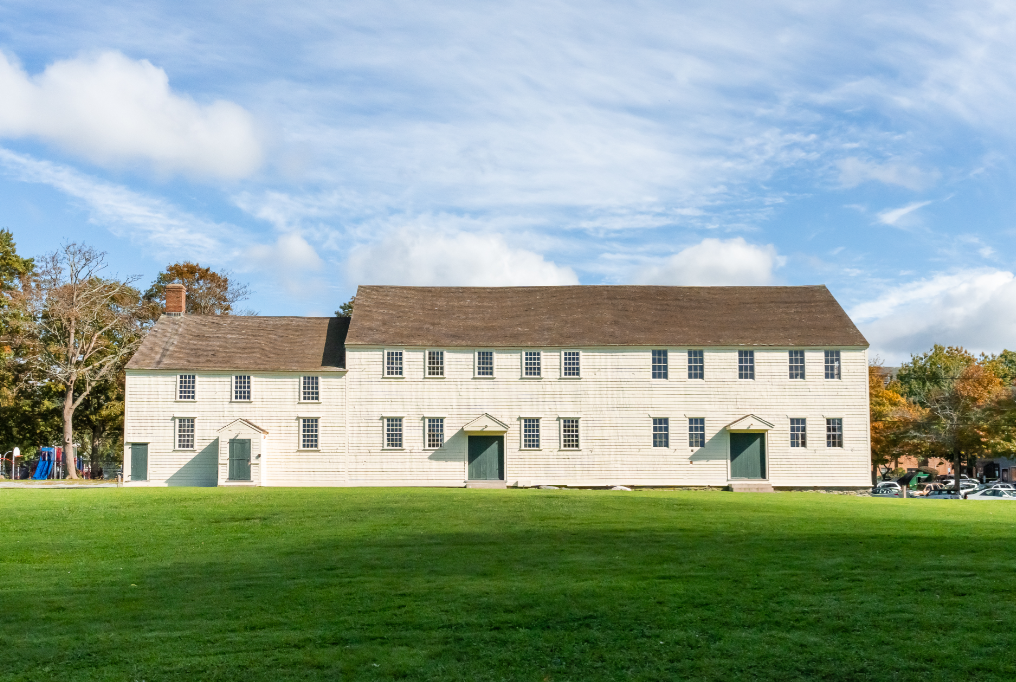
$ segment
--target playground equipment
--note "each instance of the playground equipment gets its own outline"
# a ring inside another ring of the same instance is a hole
[[[0,462],[9,455],[11,455],[11,476],[12,480],[17,479],[16,459],[21,456],[20,449],[19,447],[15,447],[12,451],[6,453],[0,458]]]
[[[35,480],[44,480],[48,478],[59,478],[60,470],[60,465],[62,461],[62,449],[59,447],[42,447],[40,450],[40,460],[35,473],[32,477]]]

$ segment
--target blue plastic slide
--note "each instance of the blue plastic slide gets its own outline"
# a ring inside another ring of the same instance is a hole
[[[36,480],[43,480],[47,478],[53,463],[47,460],[39,461],[39,464],[33,477]]]

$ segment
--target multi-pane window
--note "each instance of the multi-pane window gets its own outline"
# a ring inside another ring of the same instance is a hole
[[[523,376],[528,377],[542,377],[541,356],[541,351],[525,351],[523,357]]]
[[[803,448],[807,447],[807,440],[806,419],[802,418],[790,418],[790,447],[796,447]]]
[[[251,377],[248,375],[235,375],[233,384],[234,390],[234,401],[251,401]]]
[[[385,447],[390,448],[395,448],[399,449],[403,447],[403,417],[388,417],[384,419],[385,425]]]
[[[476,351],[476,376],[485,377],[494,377],[494,355],[493,351]]]
[[[669,418],[653,418],[653,447],[658,447],[669,448]]]
[[[841,379],[841,355],[840,351],[830,351],[826,350],[824,354],[825,358],[825,379]]]
[[[568,377],[580,377],[580,351],[563,351],[563,376]]]
[[[652,350],[652,379],[668,379],[668,350]]]
[[[444,444],[444,418],[426,418],[426,436],[427,448],[434,449],[441,448]]]
[[[444,377],[444,351],[438,350],[431,350],[427,352],[427,377]]]
[[[562,448],[567,449],[579,449],[580,445],[579,434],[579,419],[575,418],[564,418],[561,423],[562,433]]]
[[[178,376],[178,400],[196,400],[196,375],[190,374],[182,374]]]
[[[827,447],[832,448],[843,448],[843,427],[841,418],[830,418],[826,420]]]
[[[805,359],[803,350],[789,350],[789,379],[794,380],[805,380]]]
[[[299,421],[301,421],[301,436],[300,445],[301,449],[310,450],[315,450],[319,448],[319,418],[304,418]]]
[[[319,385],[319,377],[315,376],[305,376],[301,378],[301,400],[305,402],[314,402],[318,401],[320,396]]]
[[[523,428],[522,433],[522,447],[525,449],[536,449],[540,448],[540,418],[522,418],[522,424]]]
[[[399,350],[389,350],[385,352],[385,376],[392,377],[403,377],[403,351]]]
[[[184,450],[190,450],[195,448],[195,418],[177,418],[177,449]]]
[[[704,379],[704,350],[688,350],[688,379]]]
[[[705,429],[704,418],[689,418],[688,423],[689,448],[700,448],[705,446]]]
[[[738,379],[754,380],[754,351],[750,351],[738,350]]]

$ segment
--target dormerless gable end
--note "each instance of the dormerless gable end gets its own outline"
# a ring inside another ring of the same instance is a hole
[[[486,347],[538,347],[655,346],[660,347],[715,346],[825,346],[866,348],[867,341],[824,285],[783,287],[562,286],[558,287],[425,287],[359,286],[346,346]]]

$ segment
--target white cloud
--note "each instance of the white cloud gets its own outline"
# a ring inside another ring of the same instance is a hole
[[[863,161],[855,157],[849,157],[838,162],[840,173],[839,181],[844,187],[851,188],[867,181],[876,181],[888,184],[901,186],[916,191],[923,189],[933,183],[937,177],[937,173],[924,171],[916,166],[895,162],[881,164],[873,162]]]
[[[347,276],[351,283],[406,285],[509,286],[578,284],[578,279],[571,268],[558,266],[537,253],[511,244],[502,235],[495,233],[471,233],[454,230],[427,230],[404,227],[388,234],[379,241],[354,247],[348,259]]]
[[[925,201],[921,202],[915,202],[899,208],[893,209],[888,209],[878,213],[877,216],[878,221],[889,226],[896,226],[904,217],[917,210],[932,203],[931,201]]]
[[[203,176],[237,178],[249,175],[261,165],[262,151],[252,116],[237,104],[220,100],[204,106],[171,91],[167,73],[146,60],[134,61],[117,52],[105,52],[95,56],[54,62],[34,77],[0,53],[0,137],[37,137],[106,167],[144,161],[162,173],[181,172]]]
[[[661,264],[642,269],[635,279],[641,284],[684,285],[764,285],[772,282],[774,269],[781,266],[785,261],[772,244],[762,246],[748,243],[741,237],[725,240],[708,238],[669,257]]]
[[[993,269],[974,269],[940,274],[893,288],[879,298],[855,306],[850,313],[872,345],[871,351],[894,363],[907,359],[909,355],[930,349],[933,344],[962,345],[975,352],[997,352],[1004,348],[1016,349],[1016,279],[1012,272]]]

